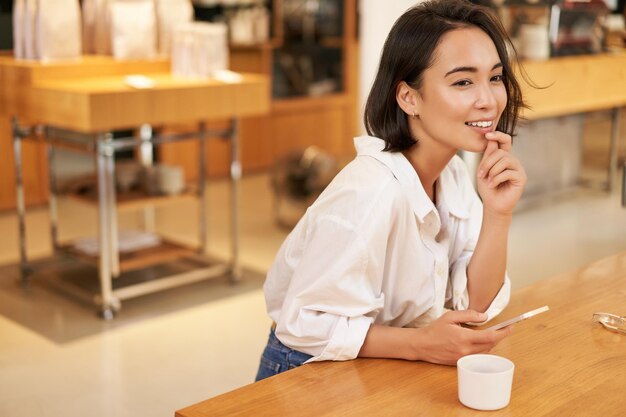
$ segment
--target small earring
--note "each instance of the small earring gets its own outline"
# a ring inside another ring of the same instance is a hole
[[[416,118],[416,114],[414,110],[412,113],[412,118],[415,119]]]

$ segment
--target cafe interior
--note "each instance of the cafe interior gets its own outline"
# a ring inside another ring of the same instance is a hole
[[[353,138],[363,134],[363,110],[387,33],[396,19],[416,0],[0,0],[0,415],[17,417],[58,416],[378,415],[365,405],[385,403],[365,374],[348,367],[343,378],[353,378],[349,394],[331,395],[334,373],[314,363],[252,385],[272,322],[266,310],[262,284],[279,248],[302,215],[335,176],[355,156]],[[541,332],[570,324],[600,347],[626,351],[626,335],[607,331],[591,319],[596,311],[626,316],[626,30],[624,0],[480,0],[498,15],[522,64],[517,70],[536,86],[522,85],[530,109],[525,109],[511,151],[525,167],[529,179],[510,226],[507,269],[512,285],[511,305],[502,314],[502,320],[548,303],[553,310],[519,325],[508,343],[495,352],[517,363],[509,415],[536,415],[524,399],[525,357],[513,345],[528,331]],[[620,281],[610,295],[594,298],[593,311],[549,299],[551,280],[572,277],[572,293],[593,269]],[[445,395],[439,390],[429,406],[461,411],[453,371],[446,370]],[[614,399],[605,415],[626,415],[626,402]],[[571,413],[543,404],[544,415],[597,415],[589,412]],[[480,155],[460,153],[470,172],[475,174]],[[412,415],[410,400],[390,415]],[[559,314],[581,314],[567,321]],[[207,400],[205,408],[187,408]]]

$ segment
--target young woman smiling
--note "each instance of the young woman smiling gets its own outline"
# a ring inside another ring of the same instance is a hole
[[[510,281],[506,274],[507,239],[513,211],[527,181],[524,169],[511,152],[511,137],[523,102],[506,47],[509,40],[497,18],[487,9],[462,0],[437,0],[423,3],[407,11],[395,23],[385,43],[378,71],[365,108],[365,123],[368,135],[354,139],[358,157],[345,167],[309,209],[281,247],[264,286],[269,315],[274,321],[256,380],[282,372],[305,362],[373,357],[397,358],[453,365],[464,354],[487,352],[511,332],[510,328],[494,331],[470,329],[460,324],[483,323],[501,312],[509,301]],[[460,150],[483,153],[476,180],[479,199],[464,163],[455,153]]]

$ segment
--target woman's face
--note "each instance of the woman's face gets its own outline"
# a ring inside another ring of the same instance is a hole
[[[475,152],[483,152],[486,146],[485,133],[494,131],[507,102],[507,96],[502,77],[503,71],[502,64],[493,41],[485,32],[477,28],[464,28],[448,32],[442,38],[433,55],[433,65],[424,71],[421,86],[417,95],[419,117],[411,120],[416,137],[423,143],[432,142],[452,152],[458,149]]]

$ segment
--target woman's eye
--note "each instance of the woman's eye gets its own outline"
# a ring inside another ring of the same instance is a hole
[[[501,75],[496,75],[491,78],[491,81],[494,82],[502,82],[503,80],[503,75],[499,74]]]
[[[472,83],[468,80],[461,80],[456,82],[452,85],[456,86],[460,86],[464,87],[469,85]]]

